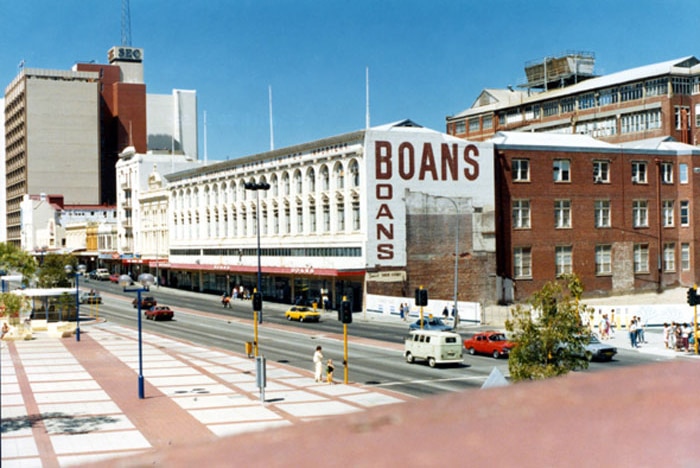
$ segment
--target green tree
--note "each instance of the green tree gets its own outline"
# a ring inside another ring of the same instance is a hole
[[[16,272],[22,276],[22,284],[27,287],[33,278],[37,268],[37,263],[34,257],[29,253],[19,248],[11,243],[0,243],[0,268],[6,274],[10,272]]]
[[[44,258],[40,269],[38,273],[38,283],[39,287],[49,288],[54,287],[70,287],[70,280],[65,271],[65,266],[70,264],[73,268],[73,272],[77,270],[78,262],[77,258],[72,255],[66,254],[62,254],[48,253]]]
[[[509,355],[509,369],[513,381],[548,378],[565,374],[572,370],[588,368],[588,359],[584,346],[589,341],[590,331],[581,323],[581,314],[586,311],[586,306],[579,303],[583,290],[583,285],[576,275],[564,275],[559,282],[548,282],[528,300],[529,307],[518,305],[512,313],[512,318],[506,321],[506,328],[516,345]]]

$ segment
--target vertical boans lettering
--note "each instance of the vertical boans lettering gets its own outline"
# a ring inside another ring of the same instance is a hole
[[[394,217],[388,204],[383,202],[377,211],[376,220],[376,238],[380,243],[377,244],[377,257],[382,260],[390,260],[394,258],[394,247],[392,242],[394,238],[394,226],[393,222]],[[377,184],[375,196],[379,200],[391,200],[393,197],[393,186],[390,184]],[[390,221],[384,223],[383,217]],[[383,240],[388,242],[380,242]]]

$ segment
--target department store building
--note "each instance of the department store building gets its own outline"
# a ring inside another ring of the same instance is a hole
[[[251,292],[257,283],[258,257],[262,273],[262,291],[266,300],[283,302],[314,301],[326,295],[334,309],[345,295],[357,311],[362,309],[365,294],[412,297],[416,288],[424,286],[433,298],[452,299],[456,288],[459,301],[492,302],[496,299],[495,205],[493,144],[486,142],[474,143],[423,127],[406,120],[246,157],[167,174],[168,205],[168,259],[146,263],[140,267],[158,271],[160,281],[173,287],[220,294],[242,288]],[[268,190],[246,190],[245,183],[268,184]],[[139,249],[154,250],[144,243]]]

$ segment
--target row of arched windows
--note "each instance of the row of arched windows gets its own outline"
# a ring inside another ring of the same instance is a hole
[[[340,161],[336,162],[330,170],[328,164],[321,164],[317,167],[299,168],[271,174],[268,178],[264,175],[253,182],[266,183],[270,184],[270,190],[259,193],[261,199],[268,198],[286,197],[308,193],[338,191],[360,187],[360,174],[358,161],[353,158],[345,164]],[[182,211],[200,206],[220,205],[253,199],[254,195],[244,188],[244,184],[254,180],[232,180],[226,181],[206,183],[202,187],[184,188],[173,192],[171,200],[174,211]],[[349,177],[346,181],[346,172]]]
[[[213,182],[200,187],[181,188],[171,192],[172,216],[172,234],[175,239],[227,238],[253,236],[257,234],[256,216],[257,196],[259,197],[261,215],[260,222],[261,235],[291,235],[330,234],[344,232],[358,232],[361,228],[359,194],[359,163],[353,158],[345,164],[339,161],[332,165],[322,164],[304,169],[287,170],[254,179]],[[271,189],[255,193],[245,189],[244,182],[268,183]]]

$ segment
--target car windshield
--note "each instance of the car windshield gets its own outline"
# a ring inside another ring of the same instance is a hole
[[[588,341],[592,344],[596,344],[600,343],[600,342],[596,336],[592,335],[590,337],[590,341]]]

